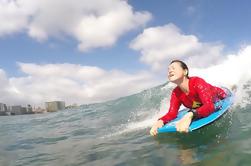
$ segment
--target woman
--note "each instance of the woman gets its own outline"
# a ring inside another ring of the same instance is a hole
[[[176,128],[178,132],[187,132],[192,119],[206,117],[215,111],[214,103],[219,100],[224,99],[227,95],[223,89],[213,86],[206,82],[202,78],[196,77],[189,77],[188,75],[189,71],[187,65],[183,62],[179,60],[175,60],[170,63],[168,70],[168,77],[169,81],[174,83],[178,86],[172,91],[170,103],[170,107],[168,113],[159,119],[153,126],[150,131],[151,136],[157,135],[157,130],[165,124],[176,118],[177,116],[180,105],[182,104],[186,107],[192,109],[186,114],[185,114],[183,118],[179,120],[176,124]]]

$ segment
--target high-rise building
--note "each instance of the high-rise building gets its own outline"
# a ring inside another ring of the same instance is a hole
[[[22,106],[20,105],[14,105],[16,106],[12,106],[11,105],[10,110],[11,115],[19,115],[23,114],[24,109],[23,111],[22,108]]]
[[[7,115],[7,108],[6,104],[2,103],[0,103],[0,115]]]
[[[65,102],[63,101],[53,101],[51,102],[45,102],[45,105],[47,112],[55,112],[56,111],[65,109]]]

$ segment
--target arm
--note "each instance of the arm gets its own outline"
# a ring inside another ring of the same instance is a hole
[[[196,117],[200,118],[202,117],[206,117],[212,113],[213,111],[214,113],[214,105],[213,96],[210,84],[206,83],[203,79],[199,79],[196,81],[196,85],[195,87],[200,99],[202,103],[202,106],[197,109],[196,110]]]
[[[180,100],[177,97],[174,91],[173,90],[171,97],[170,103],[170,107],[168,113],[162,117],[156,122],[155,123],[151,129],[150,132],[151,135],[153,136],[157,135],[158,131],[156,131],[166,123],[176,118],[177,116],[178,111],[181,104]]]
[[[221,99],[222,99],[226,98],[228,94],[221,88],[217,87],[214,87],[216,91],[217,95],[218,93],[218,98]]]
[[[167,114],[160,118],[159,120],[162,120],[164,124],[167,123],[172,120],[176,118],[178,113],[179,108],[181,104],[181,102],[178,98],[174,90],[173,91],[171,97],[169,110]]]
[[[211,85],[207,83],[202,79],[198,79],[194,81],[195,85],[195,91],[197,92],[202,103],[202,106],[197,109],[198,110],[193,110],[184,115],[185,116],[176,123],[176,128],[178,132],[189,132],[189,127],[192,121],[193,117],[198,117],[198,118],[207,116],[212,112],[214,111],[214,106]]]

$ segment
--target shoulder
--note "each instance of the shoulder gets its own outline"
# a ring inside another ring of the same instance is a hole
[[[198,89],[199,88],[200,89],[206,87],[204,86],[208,86],[208,84],[203,78],[199,77],[190,77],[190,83],[189,83],[191,88],[192,86],[194,89]]]
[[[194,88],[196,90],[202,90],[206,88],[212,87],[212,85],[207,82],[202,78],[198,77],[193,77],[191,80],[190,86]]]
[[[195,76],[192,77],[191,78],[190,76],[189,81],[194,82],[205,82],[205,80],[203,78]]]
[[[191,77],[189,78],[190,84],[190,85],[195,86],[195,87],[199,85],[203,85],[207,84],[205,80],[203,78],[194,76],[195,77]]]
[[[172,94],[172,95],[176,95],[174,96],[178,97],[183,93],[179,87],[177,86],[173,89]]]

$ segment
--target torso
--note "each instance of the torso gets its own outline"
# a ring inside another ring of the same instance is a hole
[[[197,77],[191,77],[189,78],[188,89],[189,87],[188,93],[183,92],[179,87],[176,87],[174,90],[177,96],[185,107],[189,108],[193,108],[194,109],[200,107],[202,102],[201,101],[199,95],[196,90],[196,83],[197,79],[201,79]],[[211,89],[213,89],[213,86],[209,84],[205,85]]]

